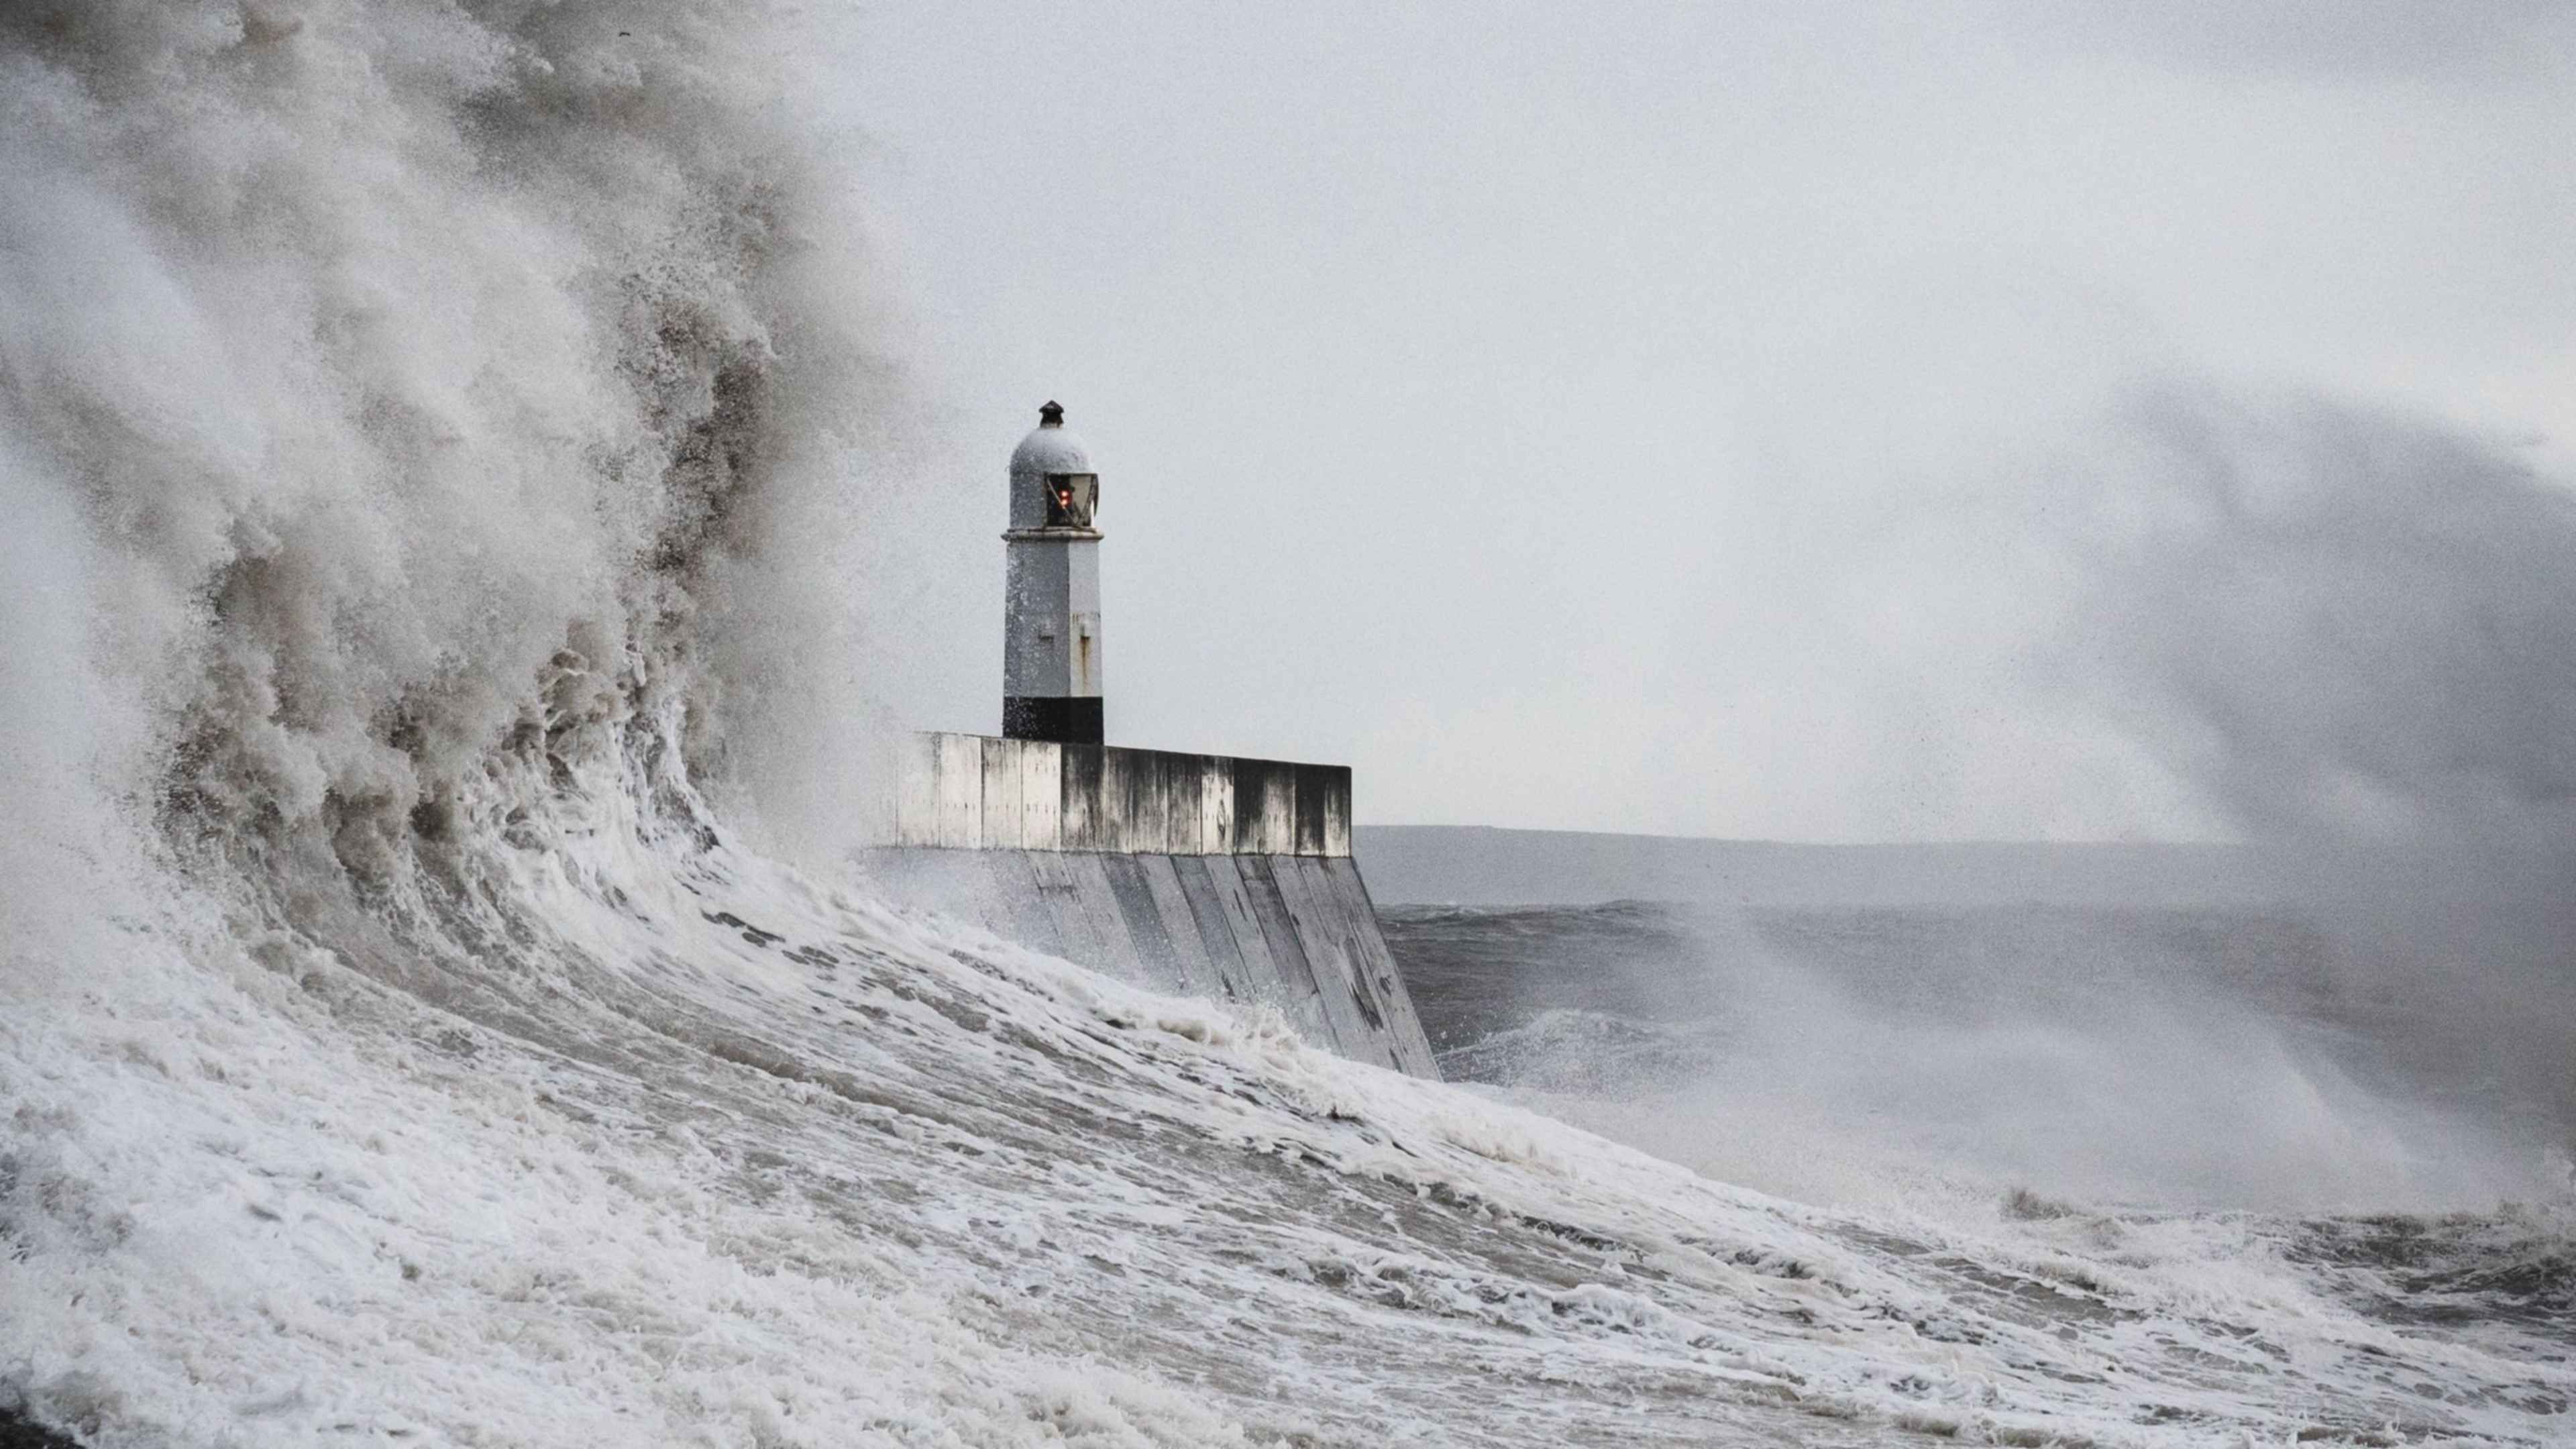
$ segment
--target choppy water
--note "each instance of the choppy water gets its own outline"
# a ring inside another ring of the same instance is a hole
[[[2534,903],[2402,903],[2411,931],[2386,930],[2378,912],[2331,905],[2128,909],[2068,905],[1738,909],[1622,902],[1573,908],[1394,908],[1386,919],[1451,1075],[1545,1090],[1628,1092],[1798,1074],[1830,1062],[1834,1086],[1863,1094],[1862,1113],[1893,1113],[1908,1133],[2011,1137],[2002,1118],[2026,1091],[2045,1091],[2047,1114],[2104,1140],[2161,1115],[2179,1134],[2159,1166],[2215,1156],[2258,1131],[2269,1177],[2295,1166],[2297,1132],[2332,1120],[2254,1122],[2267,1103],[2241,1095],[2260,1068],[2272,1087],[2360,1128],[2419,1119],[2495,1149],[2490,1168],[2565,1152],[2576,1131],[2576,909]],[[2413,1155],[2349,1183],[2362,1199],[2448,1191],[2438,1172],[2469,1165],[2412,1140]],[[2217,1177],[2206,1188],[2220,1206],[2267,1196],[2266,1185]],[[2136,1186],[2150,1198],[2191,1197],[2190,1183],[2145,1171]],[[2268,1195],[2333,1200],[2332,1176],[2308,1185],[2276,1180]]]
[[[1817,1202],[1940,1214],[1989,1198],[2004,1217],[2033,1225],[2087,1224],[2090,1248],[2116,1259],[2133,1234],[2205,1239],[2215,1276],[2251,1244],[2320,1299],[2425,1343],[2471,1344],[2563,1364],[2576,1341],[2576,1248],[2566,1222],[2575,1121],[2566,1066],[2576,1025],[2560,908],[2487,904],[2441,933],[2356,931],[2352,911],[2024,906],[1750,910],[1624,902],[1585,907],[1392,908],[1386,925],[1448,1074],[1720,1177]],[[2474,970],[2453,954],[2472,942],[2487,954]],[[2414,1381],[2429,1399],[2447,1395],[2437,1376]]]

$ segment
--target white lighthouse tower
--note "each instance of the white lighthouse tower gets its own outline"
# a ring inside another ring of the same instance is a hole
[[[1016,447],[1009,465],[1009,526],[1007,532],[1003,734],[1007,738],[1097,745],[1104,742],[1101,623],[1098,554],[1102,534],[1094,527],[1099,479],[1082,443],[1063,427],[1063,407],[1050,400],[1040,408],[1040,424]]]
[[[891,843],[864,853],[865,869],[886,898],[976,922],[1011,941],[1100,968],[1147,989],[1276,1006],[1307,1040],[1353,1058],[1436,1080],[1440,1072],[1353,855],[1352,772],[1347,766],[1112,746],[1104,741],[1097,473],[1085,447],[1063,427],[1064,408],[1050,401],[1009,460],[1003,734],[916,734],[896,774]]]

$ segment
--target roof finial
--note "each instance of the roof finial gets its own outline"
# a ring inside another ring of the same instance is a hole
[[[1051,400],[1042,405],[1040,411],[1041,427],[1060,427],[1063,421],[1064,409],[1059,403]]]

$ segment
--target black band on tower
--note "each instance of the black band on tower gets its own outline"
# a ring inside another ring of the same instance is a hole
[[[1005,697],[1003,709],[1003,733],[1006,738],[1098,745],[1104,743],[1104,715],[1102,698],[1092,697]]]

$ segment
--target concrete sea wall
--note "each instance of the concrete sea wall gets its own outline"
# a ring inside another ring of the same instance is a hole
[[[893,899],[976,921],[997,934],[1163,992],[1275,1005],[1310,1040],[1350,1057],[1429,1078],[1438,1070],[1350,849],[1351,776],[1348,768],[946,734],[918,736],[904,774],[895,845],[867,852],[862,864],[875,885]]]
[[[902,761],[895,845],[933,848],[1135,852],[1196,855],[1261,854],[1325,857],[1351,855],[1351,771],[1344,767],[947,733],[912,736],[909,757]]]

